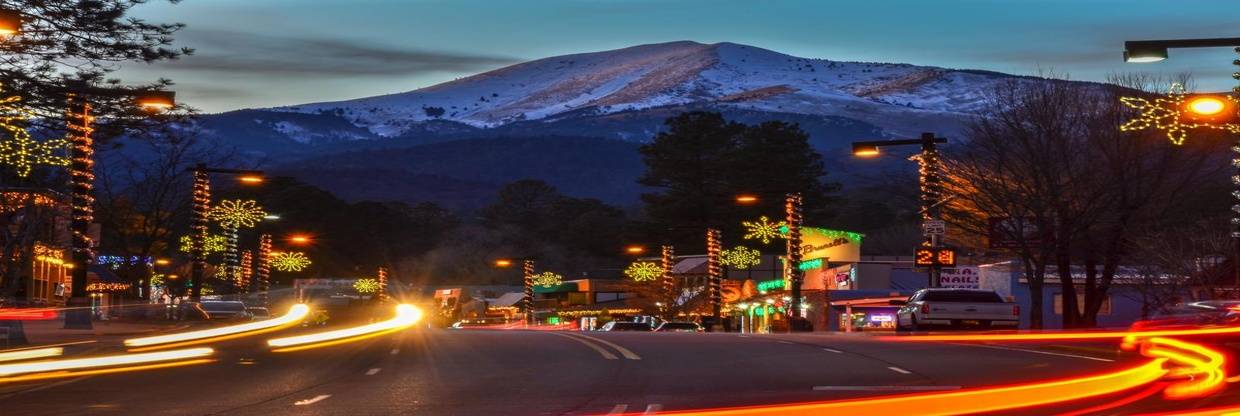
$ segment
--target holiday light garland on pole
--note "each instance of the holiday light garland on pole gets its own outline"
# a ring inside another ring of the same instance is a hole
[[[240,293],[244,294],[249,292],[253,270],[252,265],[253,264],[252,251],[246,250],[242,252],[240,267],[239,279],[237,283],[238,287]]]
[[[57,155],[56,151],[63,151],[68,147],[69,141],[62,139],[53,139],[41,141],[33,140],[25,126],[28,120],[33,117],[33,113],[19,106],[22,97],[14,95],[0,99],[0,127],[7,131],[9,137],[5,140],[0,140],[0,164],[11,166],[15,169],[18,177],[27,178],[34,167],[42,165],[51,166],[67,166],[70,162],[69,158]]]
[[[720,262],[722,243],[722,234],[720,229],[708,228],[706,231],[707,253],[708,290],[711,310],[711,316],[717,319],[721,316],[722,296],[721,288],[722,282],[722,268]]]
[[[526,259],[522,261],[523,284],[524,296],[522,300],[523,311],[525,314],[527,324],[532,324],[535,322],[534,301],[534,284],[535,264],[533,259]]]
[[[387,301],[388,295],[388,272],[387,267],[379,266],[376,271],[377,282],[379,286],[377,295],[380,302],[384,302]]]
[[[272,238],[271,234],[261,234],[259,240],[258,257],[256,267],[256,277],[258,285],[258,295],[260,304],[264,307],[268,306],[269,299],[271,258]]]
[[[802,317],[801,304],[802,285],[804,278],[804,271],[796,267],[802,261],[802,252],[801,248],[802,242],[801,230],[803,219],[803,196],[799,193],[790,193],[785,196],[786,224],[788,228],[787,237],[787,253],[788,263],[795,266],[789,268],[789,280],[791,287],[791,318],[798,319]]]
[[[209,177],[205,165],[199,164],[193,170],[193,187],[191,203],[192,218],[191,229],[191,282],[190,301],[198,301],[201,296],[205,270],[207,261],[207,245],[210,208],[210,192]]]
[[[210,210],[210,217],[218,222],[224,227],[227,238],[227,247],[224,260],[226,280],[235,288],[241,278],[241,273],[238,262],[238,250],[239,228],[244,227],[249,228],[255,226],[266,214],[255,200],[224,200]]]
[[[83,306],[89,301],[85,298],[89,266],[92,262],[94,243],[88,232],[94,220],[93,207],[95,201],[93,192],[94,174],[94,154],[92,134],[94,118],[91,114],[91,105],[76,94],[69,94],[68,99],[69,104],[67,130],[68,141],[71,145],[70,158],[71,207],[72,215],[71,227],[73,268],[71,286],[72,306]],[[67,315],[65,324],[67,328],[89,328],[93,326],[88,314],[77,313],[71,318]]]
[[[674,261],[674,247],[671,245],[663,245],[661,248],[661,256],[660,263],[662,276],[663,292],[666,301],[660,313],[666,316],[668,312],[673,305],[677,298],[675,277],[673,273]]]

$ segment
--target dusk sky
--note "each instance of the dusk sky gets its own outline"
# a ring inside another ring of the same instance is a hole
[[[1161,1],[1119,0],[788,1],[628,0],[413,1],[409,0],[187,0],[176,5],[156,1],[136,8],[134,15],[156,22],[183,22],[189,26],[177,36],[177,45],[195,48],[198,53],[180,61],[149,66],[129,64],[119,75],[133,83],[163,76],[175,80],[179,100],[207,112],[339,100],[407,91],[523,61],[557,55],[621,48],[639,44],[683,40],[742,43],[801,57],[851,61],[891,62],[1033,74],[1046,69],[1080,80],[1103,80],[1109,73],[1142,71],[1172,74],[1191,70],[1203,90],[1231,89],[1234,53],[1228,49],[1172,50],[1170,60],[1154,64],[1123,64],[1121,56],[1123,40],[1240,36],[1240,11],[1233,0]]]

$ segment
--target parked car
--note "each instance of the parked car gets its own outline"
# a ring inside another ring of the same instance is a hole
[[[653,330],[656,332],[703,332],[703,328],[699,324],[692,322],[681,322],[669,321],[661,324]]]
[[[896,331],[914,331],[937,327],[946,328],[990,328],[995,327],[1014,328],[1018,326],[1020,321],[1020,310],[1019,305],[1007,302],[996,292],[989,290],[949,288],[929,288],[916,291],[907,301],[892,301],[892,304],[901,306],[897,313]]]
[[[1130,331],[1197,329],[1207,327],[1232,326],[1240,324],[1240,301],[1232,300],[1212,300],[1210,301],[1200,301],[1178,304],[1147,319],[1136,321],[1130,327]],[[1239,337],[1234,335],[1228,336],[1210,335],[1205,337],[1215,341],[1226,337],[1229,341]]]
[[[247,307],[246,311],[250,313],[252,320],[263,320],[270,319],[271,315],[267,307]]]
[[[251,315],[242,301],[203,301],[200,306],[212,320],[231,320],[250,319]]]
[[[174,313],[175,319],[187,321],[202,321],[211,320],[210,316],[203,308],[200,302],[183,302],[176,305]],[[169,307],[174,307],[170,305]]]
[[[651,327],[648,323],[634,322],[628,322],[612,321],[603,325],[599,330],[600,331],[617,332],[622,331],[651,332]]]

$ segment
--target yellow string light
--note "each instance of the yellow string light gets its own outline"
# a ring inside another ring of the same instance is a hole
[[[639,261],[630,264],[624,271],[624,275],[637,282],[650,281],[655,280],[662,275],[662,269],[657,263],[643,261]]]
[[[1182,145],[1188,134],[1188,130],[1196,128],[1207,128],[1228,131],[1234,133],[1240,133],[1240,125],[1229,123],[1224,124],[1202,123],[1183,123],[1185,116],[1182,108],[1187,95],[1182,84],[1173,84],[1165,98],[1161,97],[1152,100],[1136,97],[1121,97],[1121,103],[1127,107],[1140,111],[1139,115],[1120,126],[1120,131],[1138,131],[1150,128],[1166,132],[1169,139],[1174,145]],[[1236,98],[1229,97],[1233,102]]]
[[[227,242],[227,237],[220,235],[208,235],[206,239],[204,239],[204,252],[208,254],[225,250]],[[192,253],[192,240],[190,236],[182,236],[180,239],[180,248],[181,252]]]
[[[761,216],[758,221],[743,221],[742,226],[746,228],[746,233],[742,238],[747,240],[752,239],[760,240],[764,244],[769,244],[772,239],[783,236],[780,231],[782,227],[786,227],[786,222],[781,221],[777,223],[770,222],[769,218],[765,216]]]
[[[0,164],[12,166],[19,177],[28,177],[34,167],[42,165],[53,166],[68,166],[70,161],[67,157],[58,155],[57,152],[66,150],[69,142],[64,139],[56,139],[41,141],[33,140],[27,130],[23,127],[34,114],[17,104],[22,100],[20,96],[13,96],[0,98],[0,125],[8,134],[8,140],[0,141]]]
[[[535,285],[549,288],[561,285],[563,280],[561,275],[551,272],[544,272],[534,276],[533,281]]]
[[[353,287],[359,294],[367,294],[376,293],[379,291],[380,287],[378,280],[369,278],[362,278],[364,279],[359,279],[354,282]]]
[[[723,250],[721,254],[721,264],[738,269],[745,269],[760,264],[761,254],[758,250],[750,249],[743,246],[739,246]]]
[[[310,259],[306,257],[304,253],[298,252],[280,252],[278,253],[272,253],[270,263],[272,267],[278,270],[288,272],[298,272],[302,271],[311,264]]]
[[[248,228],[253,227],[267,215],[262,208],[258,206],[256,201],[252,200],[224,200],[210,210],[210,216],[226,228],[231,229],[244,227]]]

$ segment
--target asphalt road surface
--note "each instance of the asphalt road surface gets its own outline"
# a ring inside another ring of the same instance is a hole
[[[296,352],[270,353],[263,345],[269,334],[215,344],[216,362],[195,366],[53,380],[33,383],[0,385],[0,415],[368,415],[391,414],[428,415],[561,415],[635,413],[816,401],[1000,385],[1085,375],[1125,366],[1126,362],[1106,353],[1082,353],[1030,345],[1013,346],[891,342],[855,335],[777,335],[559,332],[508,330],[434,330],[422,328],[348,344]],[[1135,392],[1050,408],[1029,409],[1011,414],[1050,414],[1137,398],[1124,408],[1100,411],[1094,414],[1130,414],[1137,409],[1166,410],[1240,403],[1232,392],[1190,402],[1168,402],[1152,392],[1144,400]]]

